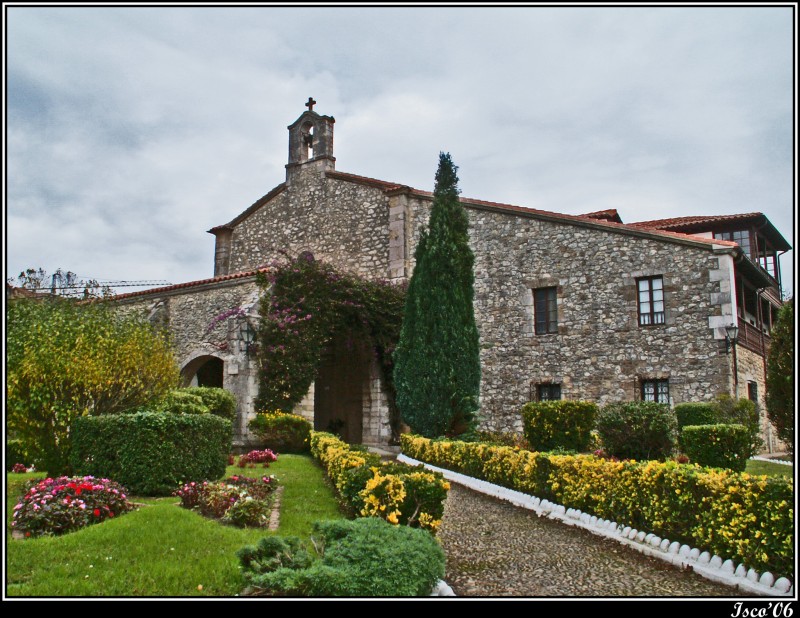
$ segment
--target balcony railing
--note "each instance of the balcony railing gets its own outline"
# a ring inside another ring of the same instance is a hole
[[[759,328],[740,318],[738,320],[739,331],[737,344],[745,348],[762,356],[766,357],[769,348],[770,338],[768,334],[762,332]]]

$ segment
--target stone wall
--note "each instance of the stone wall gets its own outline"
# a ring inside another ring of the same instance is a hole
[[[326,177],[318,168],[309,165],[296,168],[291,175],[291,180],[284,190],[234,227],[231,241],[230,272],[250,270],[278,258],[282,250],[295,257],[304,251],[311,251],[317,259],[324,260],[341,270],[371,278],[386,278],[388,271],[388,200],[383,191],[375,187]]]
[[[254,400],[257,394],[256,364],[247,353],[241,334],[242,319],[229,318],[209,332],[209,326],[216,316],[236,307],[243,307],[251,316],[258,313],[257,301],[259,291],[253,277],[244,279],[182,288],[173,288],[163,292],[154,291],[145,295],[137,295],[121,299],[117,302],[122,311],[138,311],[153,321],[168,326],[173,338],[178,363],[182,370],[190,369],[208,357],[219,358],[223,363],[223,388],[232,392],[237,398],[237,417],[234,423],[234,443],[241,446],[248,441],[247,423],[254,413]]]
[[[765,361],[763,357],[741,346],[736,346],[736,361],[738,372],[738,384],[736,388],[736,394],[738,398],[749,398],[748,385],[755,382],[757,393],[757,403],[760,419],[762,438],[764,442],[764,453],[786,452],[786,447],[778,438],[775,430],[768,419],[766,405]]]
[[[729,361],[718,329],[710,327],[709,316],[723,318],[723,310],[730,312],[729,297],[720,282],[731,279],[720,275],[720,258],[707,246],[667,241],[500,212],[468,205],[470,240],[475,256],[475,310],[480,334],[482,371],[481,410],[482,426],[496,430],[521,430],[520,407],[530,399],[532,387],[539,383],[561,383],[563,398],[593,400],[601,403],[638,399],[641,379],[669,379],[670,402],[703,401],[730,390]],[[663,275],[666,305],[666,324],[646,327],[638,326],[636,277]],[[533,327],[533,288],[557,287],[558,333],[536,336]],[[428,199],[411,199],[405,211],[407,236],[406,257],[412,256],[431,204]]]

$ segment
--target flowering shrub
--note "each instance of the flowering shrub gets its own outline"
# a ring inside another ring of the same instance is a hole
[[[290,411],[302,400],[316,376],[321,357],[330,342],[330,334],[335,332],[364,343],[375,355],[387,390],[393,394],[393,367],[392,352],[399,338],[404,306],[404,289],[385,281],[369,281],[354,275],[337,272],[334,268],[317,260],[306,251],[296,258],[270,264],[270,271],[257,276],[258,283],[267,293],[263,294],[259,312],[262,317],[258,330],[259,390],[257,409]],[[279,452],[289,452],[279,447]]]
[[[56,535],[68,532],[115,517],[133,509],[132,505],[126,500],[126,489],[114,482],[107,479],[97,479],[91,476],[69,478],[69,477],[49,478],[36,482],[26,493],[14,509],[11,527],[27,536]]]
[[[449,485],[440,474],[399,463],[381,464],[379,456],[349,446],[337,437],[323,432],[313,432],[311,442],[312,455],[319,460],[342,498],[357,516],[378,517],[385,519],[391,523],[425,528],[434,533],[440,524]]]
[[[27,472],[27,468],[24,464],[18,463],[17,463],[13,465],[12,472],[15,473],[25,473]]]
[[[413,458],[527,493],[610,520],[740,561],[757,570],[768,570],[775,574],[792,573],[794,554],[794,494],[792,479],[749,475],[728,470],[704,468],[694,464],[650,461],[644,462],[603,460],[590,455],[567,456],[538,453],[476,443],[433,441],[418,436],[402,435],[403,452]]]
[[[266,449],[261,451],[257,450],[250,451],[250,452],[239,457],[238,466],[243,468],[251,464],[263,464],[264,468],[269,467],[270,463],[277,461],[277,455],[272,450]]]
[[[240,527],[262,527],[268,525],[271,508],[271,493],[279,486],[274,476],[264,476],[258,479],[235,475],[222,481],[214,482],[192,482],[185,484],[172,494],[181,498],[181,507],[198,511],[204,516],[220,520],[224,523]]]

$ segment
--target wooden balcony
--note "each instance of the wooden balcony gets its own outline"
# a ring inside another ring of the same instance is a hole
[[[769,335],[761,332],[759,328],[740,318],[738,320],[739,330],[737,344],[761,356],[766,357],[768,352],[770,341]]]

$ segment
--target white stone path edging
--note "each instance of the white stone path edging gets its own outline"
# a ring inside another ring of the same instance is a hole
[[[478,492],[511,502],[516,506],[534,511],[538,515],[561,521],[565,524],[582,528],[596,535],[615,540],[646,555],[658,558],[683,569],[690,567],[696,573],[710,580],[725,584],[753,594],[765,596],[793,596],[793,587],[788,579],[783,577],[776,580],[770,572],[759,573],[740,564],[736,566],[734,562],[687,545],[661,538],[652,533],[641,531],[584,513],[577,509],[567,509],[563,506],[526,494],[413,459],[401,453],[396,460],[412,465],[422,465],[433,471],[441,472],[447,480],[457,483]]]
[[[784,465],[793,466],[793,462],[776,459],[772,459],[765,457],[759,456],[755,456],[750,458],[750,459],[758,461],[762,461],[772,463]]]

